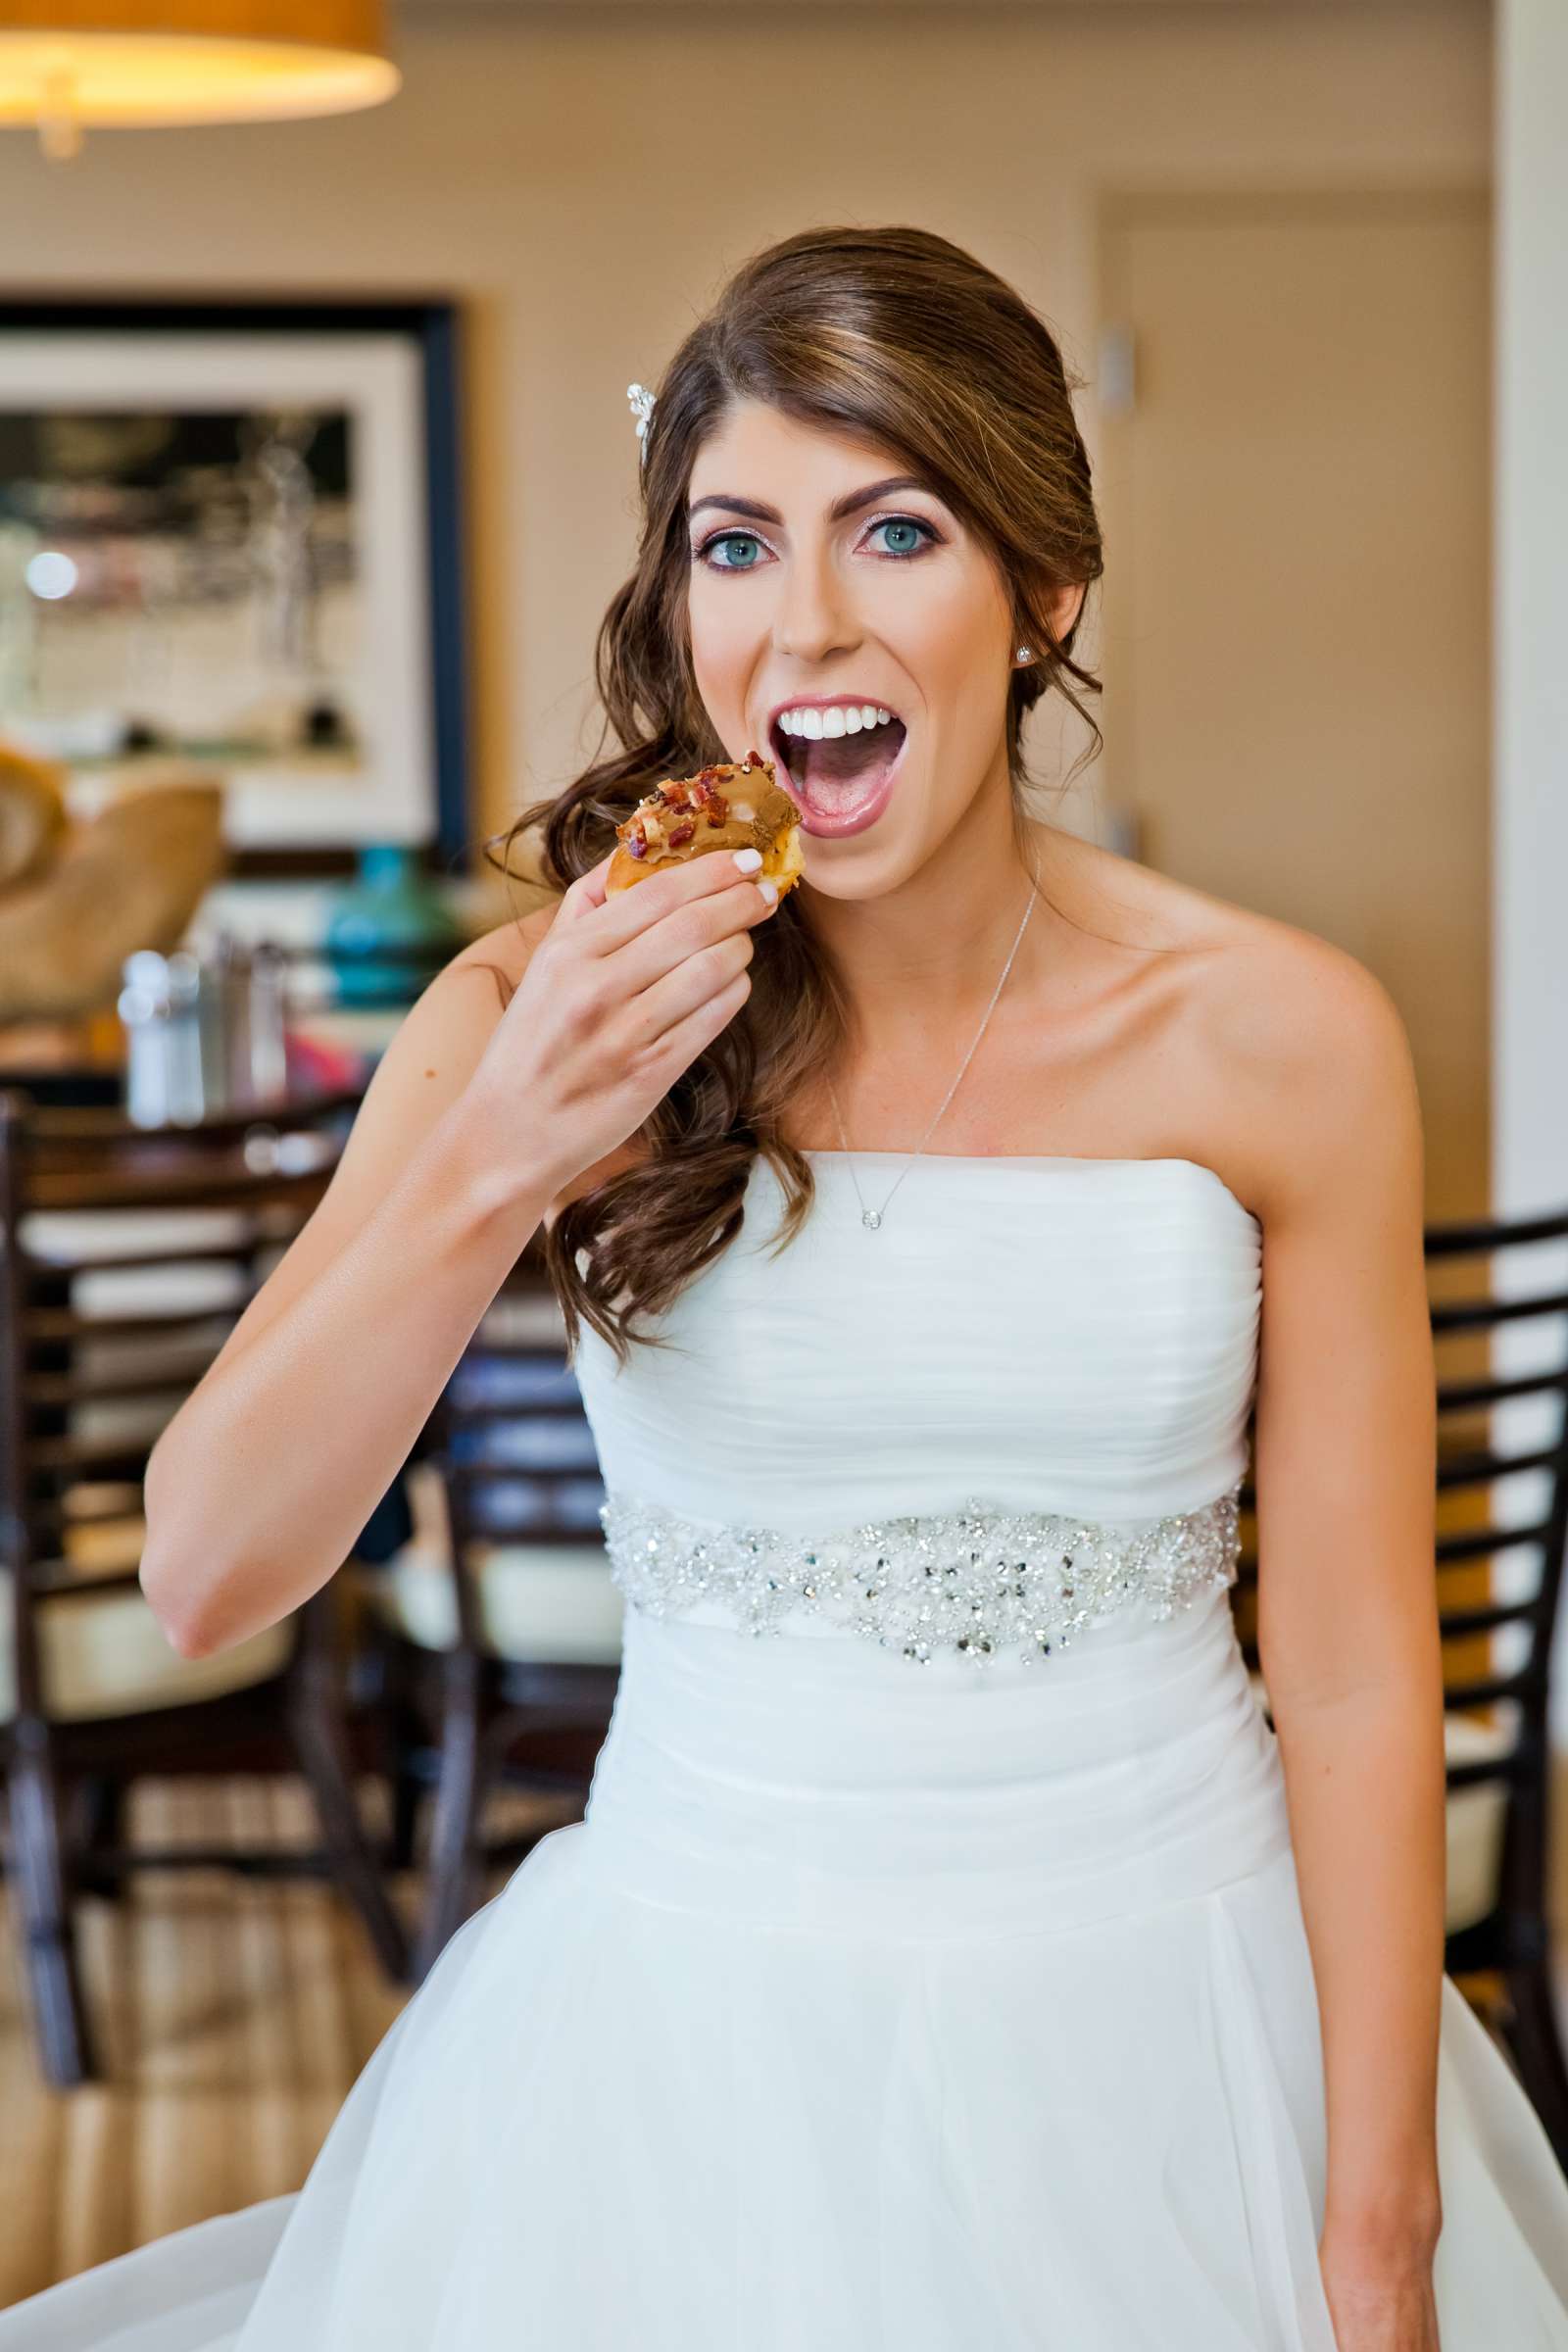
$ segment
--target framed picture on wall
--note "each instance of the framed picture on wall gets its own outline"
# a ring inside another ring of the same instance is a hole
[[[221,780],[232,871],[240,874],[343,872],[366,842],[416,843],[434,868],[460,863],[470,839],[455,308],[446,302],[249,301],[228,304],[0,298],[0,735],[65,765],[72,812],[87,817],[129,785],[197,772]]]

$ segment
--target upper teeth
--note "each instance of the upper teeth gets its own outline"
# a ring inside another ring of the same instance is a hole
[[[814,740],[856,733],[892,720],[893,714],[887,709],[867,703],[858,706],[812,706],[787,709],[779,714],[777,723],[783,733]]]

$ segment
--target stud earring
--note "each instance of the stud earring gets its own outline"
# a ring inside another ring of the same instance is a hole
[[[1025,646],[1019,646],[1016,657],[1019,662],[1029,662],[1033,658],[1029,648]]]

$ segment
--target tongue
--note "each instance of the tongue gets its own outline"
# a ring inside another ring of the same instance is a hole
[[[827,813],[844,814],[872,796],[896,759],[905,737],[903,724],[897,721],[856,734],[812,740],[798,739],[791,743],[790,772],[801,798]]]

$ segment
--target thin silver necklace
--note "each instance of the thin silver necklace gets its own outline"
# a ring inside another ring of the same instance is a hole
[[[1031,887],[1024,913],[1002,971],[975,1035],[945,1097],[918,1143],[879,1208],[869,1207],[860,1189],[838,1102],[830,1077],[826,1082],[856,1196],[860,1205],[862,1225],[873,1232],[880,1227],[893,1198],[916,1158],[920,1156],[955,1095],[983,1037],[1018,951],[1034,906],[1037,893],[1036,877],[1031,873]]]

